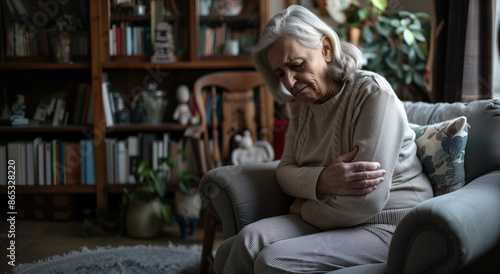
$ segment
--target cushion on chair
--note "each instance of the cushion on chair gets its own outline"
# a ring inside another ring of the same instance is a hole
[[[414,102],[404,102],[405,108],[409,122],[421,125],[427,125],[441,122],[462,116],[465,116],[469,125],[467,144],[465,151],[465,182],[468,183],[479,176],[500,169],[500,129],[500,100],[496,99],[490,100],[480,100],[467,103],[436,103]]]
[[[434,196],[445,194],[461,188],[465,185],[465,181],[464,160],[468,129],[467,121],[466,117],[462,116],[454,119],[431,125],[423,125],[409,124],[416,134],[417,154],[423,165],[424,171],[429,178],[433,188]]]

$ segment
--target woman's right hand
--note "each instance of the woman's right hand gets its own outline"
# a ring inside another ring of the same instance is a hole
[[[316,190],[318,194],[336,195],[343,196],[348,196],[365,195],[370,193],[376,189],[378,184],[384,181],[385,170],[380,169],[380,164],[377,162],[368,162],[364,161],[356,162],[351,162],[359,151],[357,146],[353,151],[338,157],[335,161],[323,170],[318,179]]]

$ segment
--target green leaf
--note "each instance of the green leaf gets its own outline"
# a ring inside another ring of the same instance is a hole
[[[419,12],[415,13],[415,16],[421,20],[426,20],[430,18],[429,14],[422,12]]]
[[[416,55],[414,47],[410,47],[409,49],[408,56],[408,61],[410,64],[414,64],[416,60]]]
[[[172,210],[170,205],[166,204],[162,204],[160,212],[160,217],[168,223],[170,223],[172,220]]]
[[[420,64],[416,64],[414,67],[415,70],[418,71],[423,71],[425,69],[426,65],[425,63],[419,63]]]
[[[374,41],[375,37],[375,33],[372,27],[364,27],[362,31],[363,38],[366,43],[372,43]]]
[[[390,25],[377,21],[375,23],[380,34],[386,36],[390,35],[392,28],[391,29]]]
[[[403,38],[407,45],[411,45],[413,43],[415,39],[413,33],[408,29],[406,27],[403,33]]]
[[[427,59],[426,55],[420,46],[416,46],[418,47],[415,47],[415,51],[417,56],[420,60],[426,61]]]
[[[157,195],[160,197],[164,197],[166,190],[166,185],[164,181],[165,180],[159,179],[154,181],[154,185],[156,190]]]
[[[420,86],[423,87],[425,87],[425,83],[423,73],[419,73],[415,72],[413,76],[414,83],[415,83]]]
[[[387,0],[373,0],[371,1],[373,5],[373,6],[379,10],[381,12],[385,11],[387,7]]]
[[[397,63],[395,58],[387,58],[386,57],[385,62],[392,70],[397,70],[398,68]]]
[[[390,22],[391,26],[395,28],[399,26],[399,20],[397,19],[391,19]]]
[[[370,14],[370,12],[369,8],[362,8],[358,10],[357,14],[359,18],[359,21],[363,21],[367,19],[365,18],[368,18]]]
[[[421,42],[426,42],[426,38],[425,37],[422,33],[422,32],[418,30],[414,30],[413,33],[414,36],[416,40],[420,41]]]
[[[406,73],[405,83],[407,84],[411,84],[413,77],[413,70],[412,72],[411,70]]]

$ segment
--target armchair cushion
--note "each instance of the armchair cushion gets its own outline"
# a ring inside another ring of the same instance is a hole
[[[423,165],[424,171],[429,178],[433,188],[434,196],[445,194],[463,187],[465,184],[464,157],[468,130],[467,120],[465,115],[457,118],[432,125],[423,125],[409,124],[416,134],[417,154]]]

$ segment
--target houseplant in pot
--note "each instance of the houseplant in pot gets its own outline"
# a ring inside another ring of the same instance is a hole
[[[71,52],[70,48],[71,42],[71,34],[82,28],[81,20],[73,15],[68,14],[64,14],[55,20],[52,26],[46,30],[51,34],[51,43],[52,49],[57,61],[61,63],[71,63]]]
[[[133,190],[124,189],[124,193],[122,203],[126,209],[125,218],[125,224],[127,232],[130,236],[138,238],[150,238],[158,235],[163,221],[171,222],[171,206],[163,201],[166,191],[166,181],[161,171],[152,169],[147,161],[141,161],[138,166],[136,172],[134,173],[135,179],[139,187]]]

